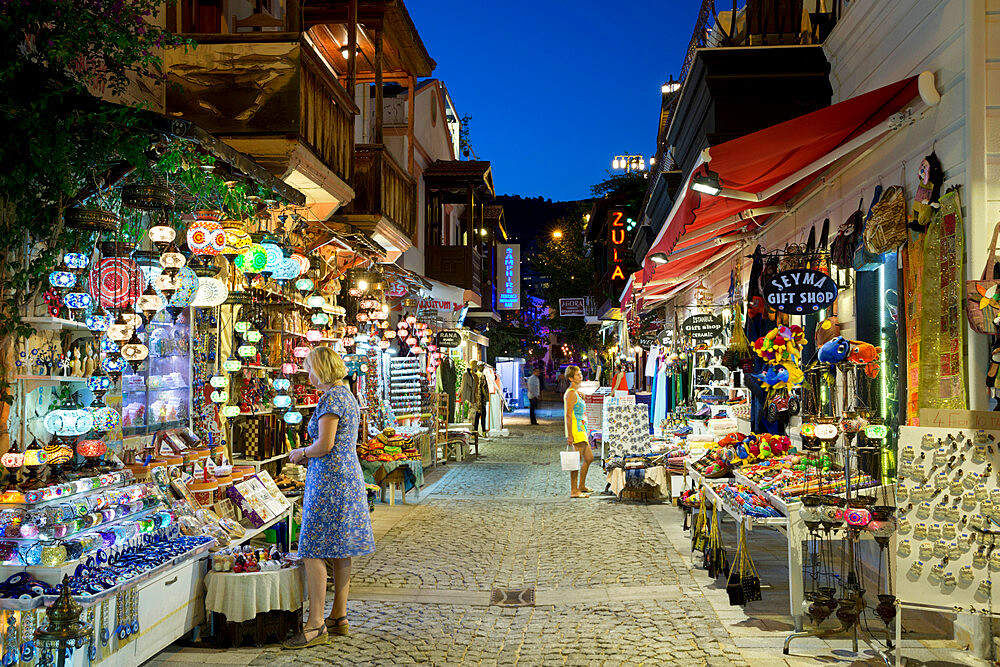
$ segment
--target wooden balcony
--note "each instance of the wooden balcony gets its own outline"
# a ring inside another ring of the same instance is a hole
[[[353,121],[358,109],[318,54],[302,41],[289,41],[287,33],[270,38],[267,33],[242,33],[214,43],[200,43],[196,49],[169,49],[164,56],[168,77],[166,113],[190,120],[250,157],[306,195],[308,204],[327,204],[326,215],[354,196],[350,186],[354,154]]]
[[[474,247],[466,246],[436,246],[429,247],[425,259],[425,275],[432,279],[462,288],[473,293],[478,298],[482,293],[482,259],[480,254]]]
[[[360,144],[355,147],[353,185],[356,198],[347,206],[338,212],[335,219],[352,225],[367,233],[380,236],[379,242],[392,250],[404,251],[409,247],[416,232],[416,181],[396,161],[386,147],[380,144]],[[386,222],[391,223],[392,227],[386,227]]]

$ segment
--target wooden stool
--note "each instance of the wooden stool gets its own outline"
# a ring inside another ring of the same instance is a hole
[[[375,480],[380,486],[382,490],[382,501],[385,502],[387,489],[389,493],[389,505],[395,505],[395,492],[397,484],[402,494],[402,504],[406,504],[405,496],[406,492],[405,483],[405,468],[401,466],[384,475],[381,479]]]

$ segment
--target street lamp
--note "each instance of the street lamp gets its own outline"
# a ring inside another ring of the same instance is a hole
[[[661,89],[661,93],[665,95],[674,93],[678,91],[681,87],[682,83],[678,81],[674,81],[672,74],[670,78],[667,82],[662,84]]]
[[[553,239],[558,240],[562,238],[563,234],[561,230],[555,230],[552,234]]]
[[[618,170],[623,170],[627,173],[641,171],[645,171],[646,167],[645,158],[641,155],[624,154],[615,156],[612,163],[612,168]]]

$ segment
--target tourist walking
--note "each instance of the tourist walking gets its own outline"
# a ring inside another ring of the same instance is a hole
[[[571,485],[571,497],[575,498],[588,497],[592,490],[586,487],[585,483],[590,464],[594,457],[588,440],[584,401],[579,392],[579,388],[583,380],[582,372],[578,366],[568,366],[565,372],[565,378],[569,384],[564,396],[564,415],[566,436],[569,445],[577,450],[581,458],[581,464],[580,471],[570,471]]]
[[[565,371],[560,371],[557,377],[556,384],[557,382],[557,390],[560,395],[564,395],[570,385],[570,381],[568,380],[567,375],[570,367],[566,367]]]
[[[304,364],[312,384],[324,392],[306,429],[313,444],[292,450],[289,459],[291,463],[307,465],[307,472],[298,552],[304,563],[309,599],[308,617],[302,630],[284,643],[285,648],[302,648],[328,643],[330,633],[348,635],[347,605],[351,571],[351,558],[374,553],[375,546],[362,470],[356,452],[359,423],[359,406],[344,381],[348,371],[343,360],[331,347],[316,347],[308,356]],[[332,563],[334,574],[334,601],[331,615],[324,619],[327,585],[327,562]]]
[[[536,417],[536,410],[539,404],[541,388],[540,377],[541,372],[539,368],[535,368],[527,379],[527,392],[529,403],[530,425],[538,425]]]

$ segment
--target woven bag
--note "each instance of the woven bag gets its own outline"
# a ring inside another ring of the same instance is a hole
[[[864,241],[866,249],[872,253],[878,254],[895,250],[907,240],[907,223],[905,197],[902,186],[891,186],[884,191],[880,200],[872,209],[872,215],[866,226],[864,234]]]
[[[1000,282],[997,278],[996,244],[1000,230],[1000,223],[997,223],[980,280],[967,280],[965,286],[965,310],[971,328],[978,333],[990,335],[997,335],[1000,330],[998,323],[1000,317]]]

